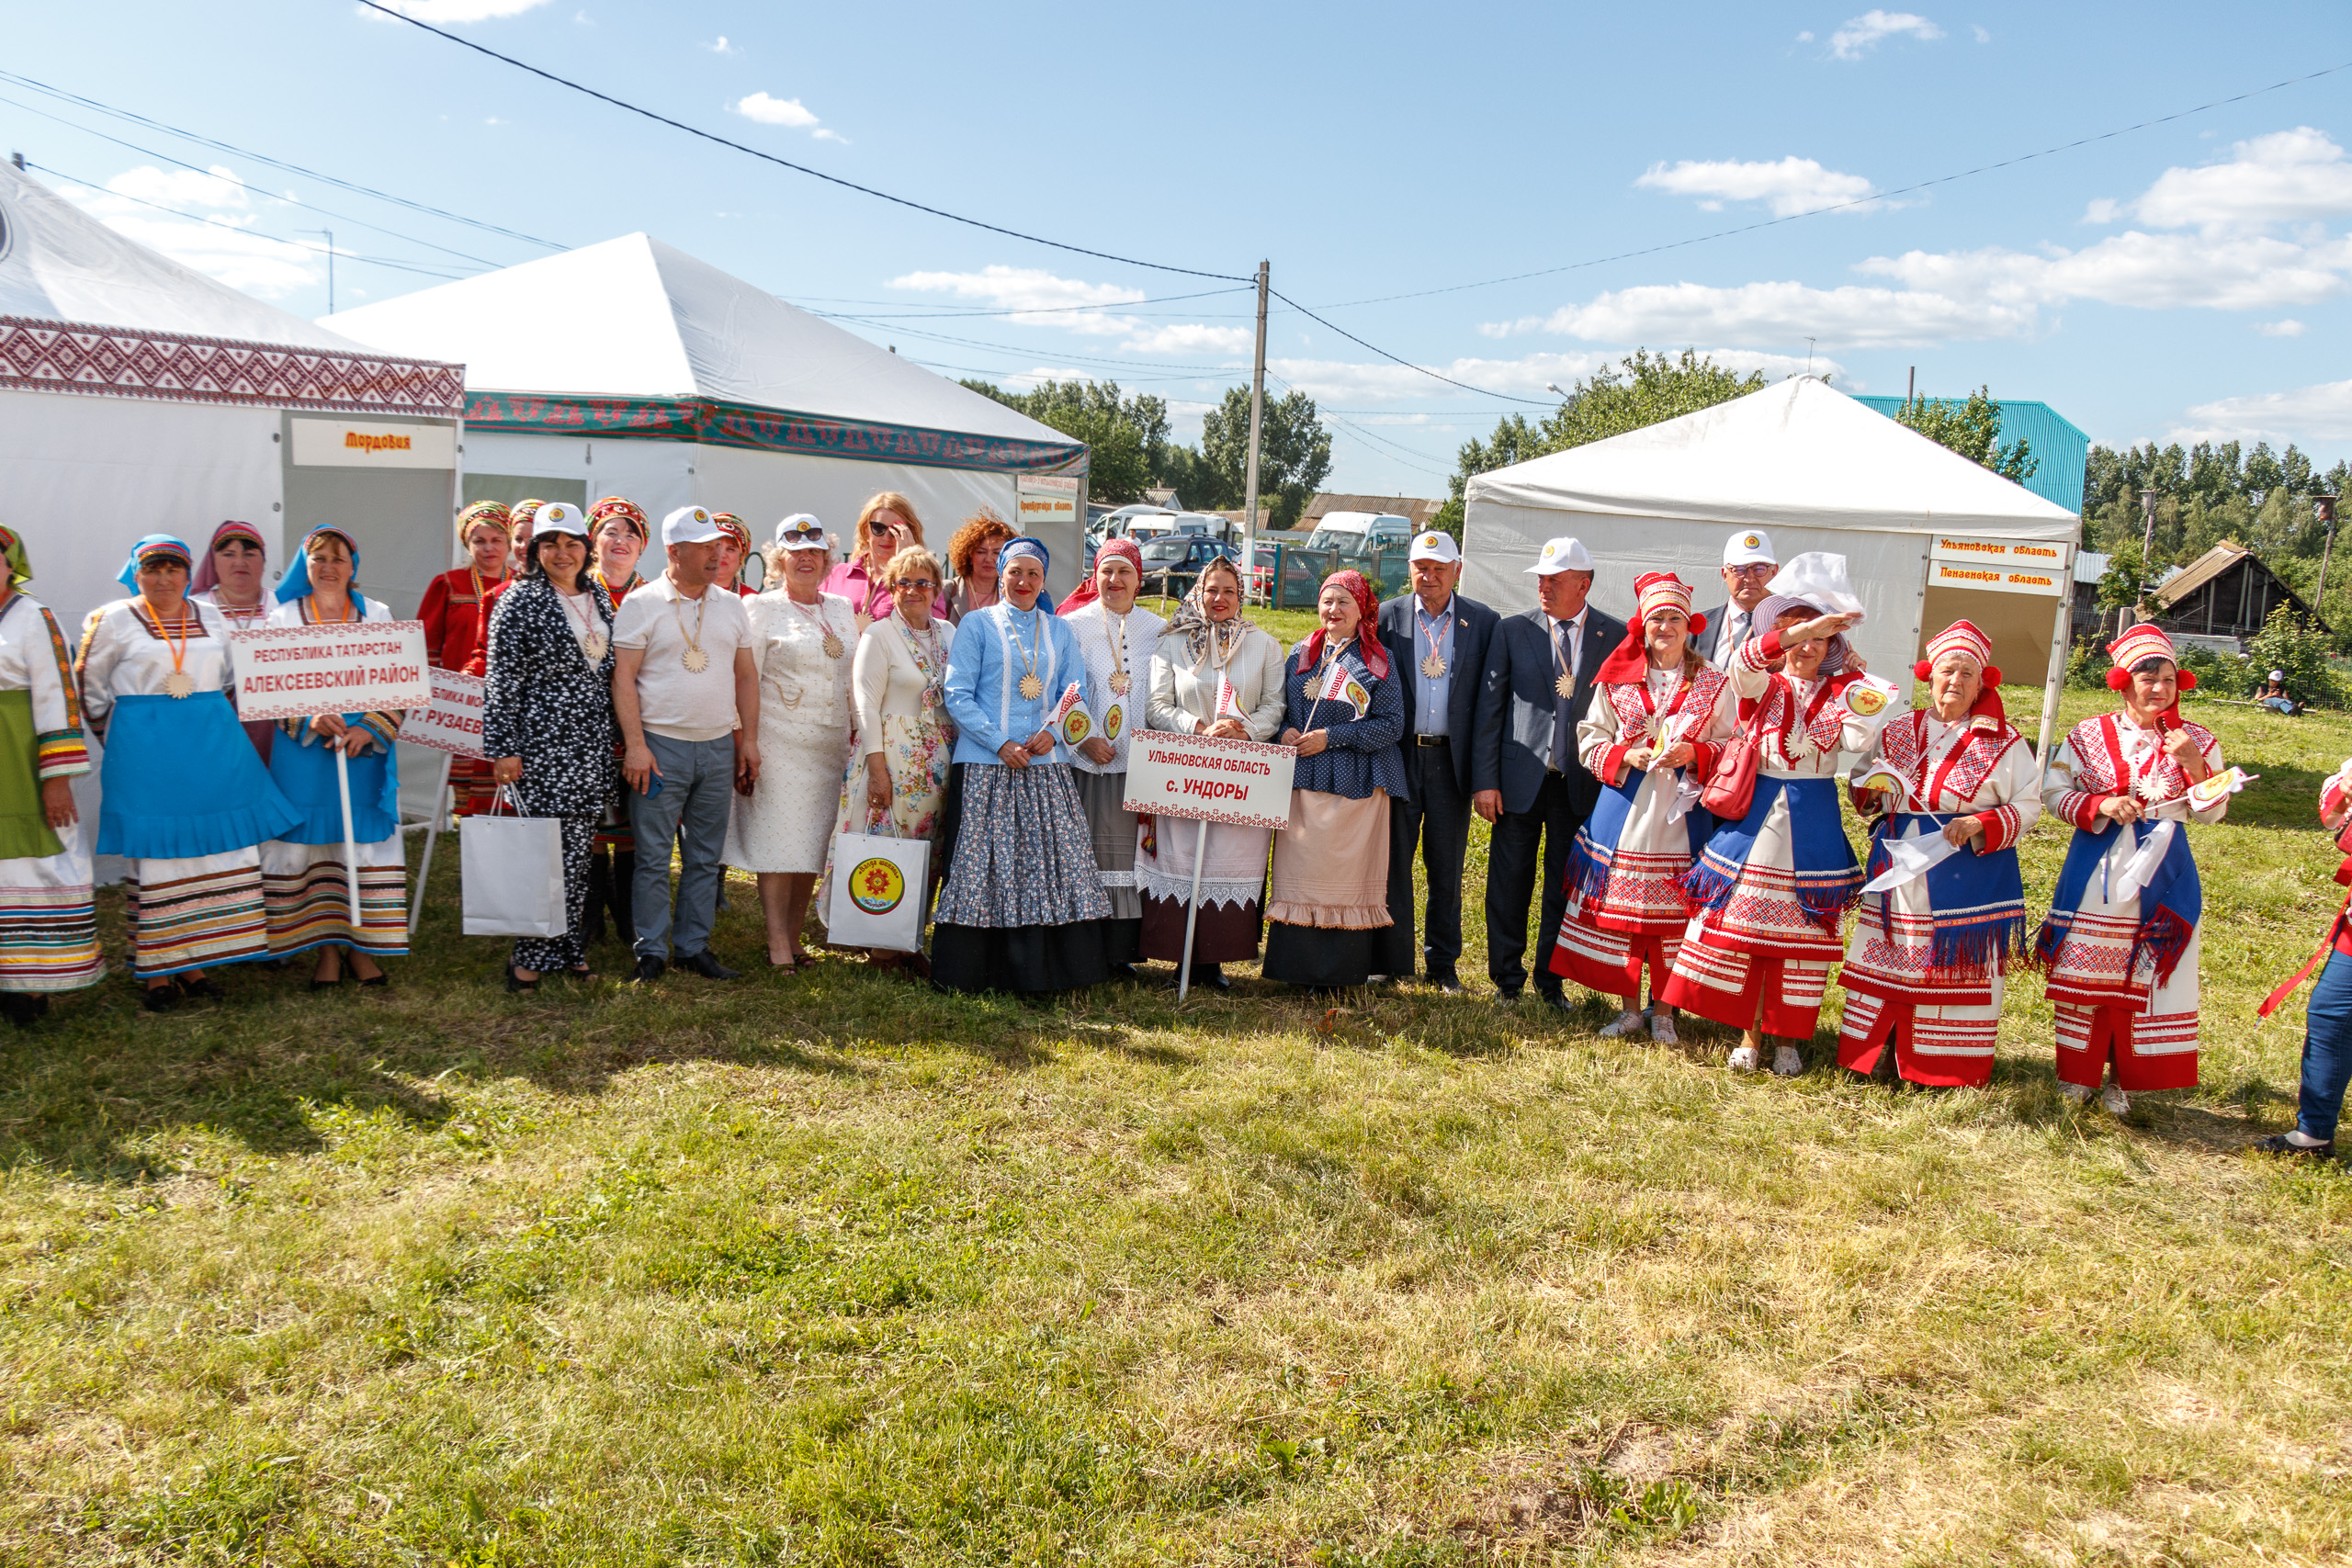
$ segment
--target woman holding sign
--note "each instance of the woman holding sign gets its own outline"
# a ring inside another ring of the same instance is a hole
[[[1105,959],[1116,975],[1140,956],[1141,899],[1136,886],[1136,820],[1124,807],[1129,736],[1146,704],[1152,655],[1167,622],[1135,603],[1141,581],[1141,551],[1131,539],[1108,540],[1097,557],[1094,574],[1065,601],[1058,614],[1069,623],[1086,663],[1087,704],[1094,731],[1076,743],[1071,761],[1078,791],[1090,825],[1095,865],[1114,912],[1105,928]]]
[[[1160,637],[1151,660],[1148,728],[1174,733],[1212,735],[1262,743],[1272,742],[1283,725],[1284,703],[1283,649],[1272,636],[1241,617],[1241,581],[1235,563],[1221,557],[1207,563]],[[1230,989],[1219,965],[1257,958],[1271,829],[1148,816],[1139,820],[1136,878],[1141,898],[1140,950],[1142,958],[1181,964],[1197,852],[1205,841],[1205,861],[1199,868],[1201,903],[1193,932],[1192,985]]]
[[[282,721],[283,733],[274,746],[269,770],[284,795],[303,817],[300,823],[260,847],[270,948],[277,957],[320,949],[311,988],[331,987],[340,982],[345,950],[362,986],[383,987],[390,981],[375,960],[408,952],[404,848],[399,829],[398,773],[392,745],[401,713],[355,712]],[[271,627],[392,621],[388,605],[355,592],[359,557],[355,538],[343,528],[323,525],[308,534],[278,589]],[[348,771],[350,829],[346,836],[340,771]],[[361,920],[351,922],[351,884],[356,875]],[[357,850],[356,868],[345,862],[346,838]]]
[[[1376,931],[1393,923],[1387,904],[1388,802],[1408,794],[1398,744],[1406,722],[1403,689],[1376,631],[1376,603],[1368,582],[1352,570],[1327,577],[1318,598],[1319,628],[1295,649],[1286,665],[1284,744],[1297,749],[1289,827],[1274,843],[1264,976],[1319,989],[1363,985],[1370,979]]]
[[[226,622],[216,608],[187,598],[192,556],[185,542],[152,534],[139,540],[118,579],[135,594],[102,606],[86,621],[75,669],[85,716],[105,743],[97,854],[120,854],[131,860],[126,900],[133,961],[149,1010],[169,1010],[186,995],[219,996],[206,967],[269,956],[259,844],[303,821],[241,733],[227,693],[233,683]]]
[[[2227,770],[2212,732],[2180,719],[2177,694],[2196,684],[2193,673],[2178,670],[2171,639],[2158,627],[2142,623],[2110,644],[2109,686],[2122,695],[2122,710],[2077,724],[2052,758],[2041,789],[2048,808],[2076,829],[2034,950],[2055,1012],[2057,1077],[2070,1100],[2086,1101],[2112,1068],[2100,1102],[2113,1115],[2127,1113],[2129,1091],[2195,1087],[2197,1083],[2201,882],[2182,823],[2215,823],[2223,818],[2238,771]]]
[[[472,670],[482,654],[488,621],[498,590],[505,583],[514,523],[511,511],[500,502],[478,501],[463,508],[457,524],[459,548],[469,558],[467,564],[434,577],[424,592],[418,617],[424,625],[428,664],[461,673]],[[449,779],[458,817],[474,815],[488,808],[492,787],[487,761],[477,758],[451,757]]]
[[[499,599],[489,630],[482,724],[483,744],[496,784],[511,786],[523,814],[559,818],[568,918],[564,937],[517,939],[505,976],[508,991],[534,990],[541,975],[558,971],[577,979],[593,979],[583,930],[589,896],[588,865],[594,831],[618,793],[619,774],[615,754],[618,734],[611,705],[614,608],[588,570],[587,527],[577,507],[560,502],[541,507],[525,574]]]
[[[2007,969],[2013,957],[2023,957],[2027,924],[2017,841],[2041,813],[2039,770],[2024,737],[2006,720],[1989,639],[1969,621],[1960,619],[1930,639],[1914,674],[1930,685],[1931,707],[1894,718],[1881,728],[1876,758],[1854,770],[1853,804],[1878,826],[1866,875],[1904,878],[1878,891],[1865,890],[1839,981],[1848,995],[1838,1041],[1840,1065],[1857,1073],[1872,1074],[1891,1043],[1895,1075],[1905,1081],[1944,1088],[1989,1083]],[[1943,858],[1915,871],[1922,847]],[[1916,846],[1898,868],[1891,846]]]
[[[1043,542],[1025,536],[1006,542],[1000,554],[1003,602],[969,615],[958,625],[944,696],[957,732],[944,830],[947,879],[938,908],[931,963],[935,984],[956,990],[1056,991],[1093,985],[1108,977],[1102,923],[1114,913],[1094,864],[1089,824],[1069,766],[1070,743],[1091,730],[1083,703],[1087,667],[1069,624],[1039,606],[1050,558]]]
[[[769,959],[773,968],[788,973],[810,961],[800,942],[817,875],[826,863],[852,726],[850,654],[858,638],[856,610],[847,598],[822,591],[830,563],[824,525],[811,514],[798,513],[782,520],[765,557],[770,580],[782,585],[744,600],[760,682],[758,743],[762,768],[750,793],[736,795],[725,841],[724,864],[756,874],[766,920]]]

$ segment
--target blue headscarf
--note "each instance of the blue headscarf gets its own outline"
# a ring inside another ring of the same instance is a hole
[[[122,586],[137,591],[136,576],[141,567],[156,558],[174,559],[193,570],[193,555],[188,546],[178,537],[159,533],[142,536],[134,545],[117,580]]]
[[[334,525],[321,525],[308,533],[295,552],[274,597],[280,603],[289,603],[309,595],[313,592],[308,570],[308,545],[322,535],[331,536],[344,542],[352,558],[353,575],[348,590],[356,619],[364,619],[367,614],[366,602],[357,588],[359,551],[356,541],[348,532]]]
[[[1046,546],[1037,537],[1024,536],[1005,542],[999,549],[999,566],[1000,573],[1008,562],[1022,556],[1030,556],[1037,559],[1043,570],[1050,571],[1050,557]]]

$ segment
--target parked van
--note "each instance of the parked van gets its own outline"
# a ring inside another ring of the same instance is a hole
[[[1307,542],[1309,548],[1346,550],[1355,552],[1409,543],[1413,534],[1412,521],[1405,515],[1363,512],[1331,512],[1321,518]]]

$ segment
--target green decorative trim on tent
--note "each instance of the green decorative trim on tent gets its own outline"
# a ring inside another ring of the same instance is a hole
[[[1008,472],[1049,472],[1068,469],[1087,457],[1085,444],[1038,442],[843,420],[703,399],[594,398],[515,392],[468,391],[464,417],[469,427],[484,430],[684,441],[862,460]]]

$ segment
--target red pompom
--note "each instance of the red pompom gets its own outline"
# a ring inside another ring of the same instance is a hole
[[[1688,624],[1688,635],[1695,637],[1704,632],[1708,624],[1705,615],[1695,615],[1689,617]]]
[[[2177,689],[2185,691],[2194,689],[2198,683],[2197,677],[2192,671],[2182,669],[2177,671]]]
[[[2129,671],[2120,668],[2113,668],[2108,673],[2106,681],[2110,689],[2120,693],[2130,688],[2132,682],[2132,677]]]
[[[1930,677],[1932,666],[1928,660],[1923,659],[1915,662],[1913,669],[1915,678],[1925,681]]]
[[[1983,683],[1989,687],[1998,687],[2002,682],[2001,671],[1997,666],[1989,664],[1983,667],[1981,673]]]

